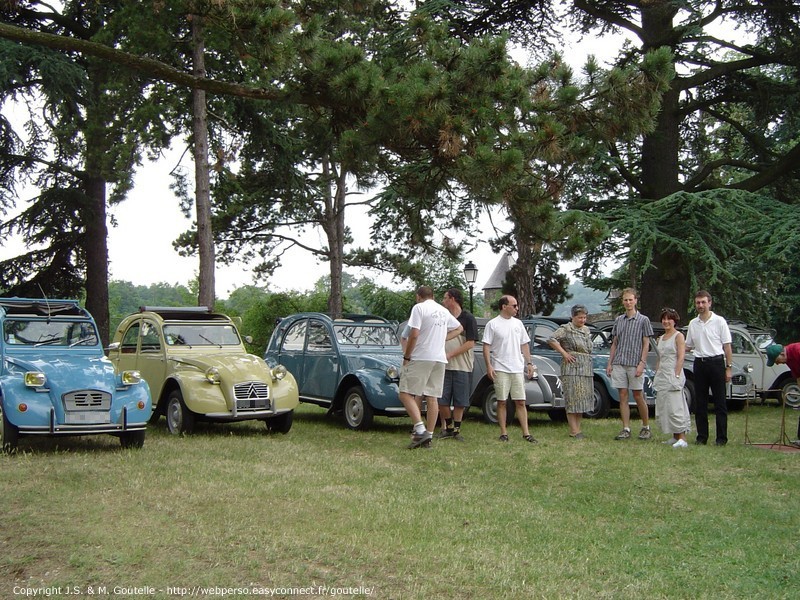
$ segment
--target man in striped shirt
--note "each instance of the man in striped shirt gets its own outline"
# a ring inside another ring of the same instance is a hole
[[[612,384],[618,390],[620,410],[623,428],[615,439],[622,440],[631,438],[630,423],[629,388],[632,392],[642,423],[642,427],[638,437],[641,441],[651,439],[648,408],[643,395],[644,372],[649,346],[649,341],[654,332],[649,319],[637,310],[638,293],[632,288],[625,288],[622,293],[622,301],[625,313],[616,318],[612,330],[612,342],[607,367],[607,373],[611,378]]]

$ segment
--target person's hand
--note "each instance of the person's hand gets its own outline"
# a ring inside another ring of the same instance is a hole
[[[494,381],[495,376],[495,372],[491,365],[487,365],[487,376],[490,380]]]

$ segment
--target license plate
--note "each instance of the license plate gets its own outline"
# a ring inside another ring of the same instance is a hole
[[[101,424],[110,423],[110,414],[107,412],[99,412],[84,411],[80,412],[67,412],[65,416],[65,424]]]

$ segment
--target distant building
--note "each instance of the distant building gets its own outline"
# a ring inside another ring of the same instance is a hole
[[[508,273],[515,263],[515,260],[506,252],[500,259],[492,273],[483,288],[484,298],[484,317],[492,317],[496,312],[494,306],[502,295],[502,288]]]

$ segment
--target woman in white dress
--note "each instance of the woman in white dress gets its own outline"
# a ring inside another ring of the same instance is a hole
[[[691,423],[689,411],[684,395],[685,376],[683,370],[685,351],[685,336],[675,328],[680,319],[679,314],[673,309],[668,308],[661,311],[660,319],[665,331],[657,343],[659,360],[654,379],[654,386],[657,393],[656,402],[656,418],[662,432],[672,434],[674,438],[668,442],[675,448],[687,448],[686,434],[690,429]]]

